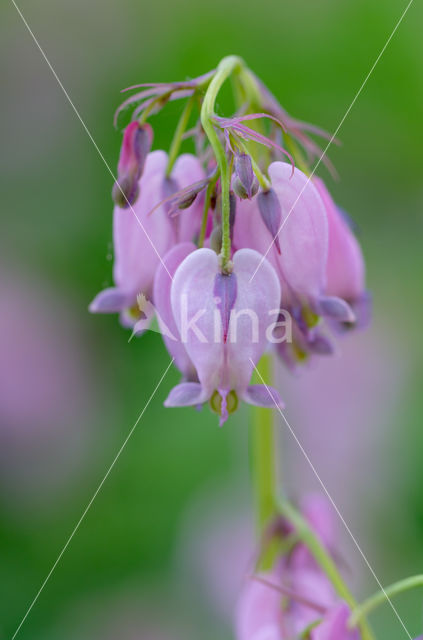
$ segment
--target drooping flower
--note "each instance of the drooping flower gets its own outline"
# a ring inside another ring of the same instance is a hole
[[[357,324],[361,326],[365,325],[369,318],[370,312],[370,297],[365,287],[365,266],[362,251],[359,243],[349,225],[345,215],[335,204],[322,179],[314,177],[313,181],[323,201],[327,215],[329,228],[326,293],[329,296],[337,296],[348,302],[356,317],[356,322],[349,325]]]
[[[179,334],[188,354],[196,369],[199,381],[182,383],[173,389],[165,402],[165,406],[184,406],[197,405],[209,400],[212,407],[221,416],[221,424],[225,421],[229,413],[233,412],[241,399],[251,404],[273,407],[275,402],[281,403],[278,393],[274,390],[269,391],[262,385],[248,386],[254,367],[266,348],[269,338],[266,333],[274,315],[278,313],[280,301],[280,286],[275,271],[267,261],[263,263],[261,272],[252,286],[249,281],[262,256],[248,248],[234,253],[232,273],[222,273],[217,254],[210,249],[199,249],[186,257],[176,271],[171,289],[171,306]]]
[[[90,311],[98,313],[120,313],[122,323],[126,326],[132,326],[140,316],[140,311],[137,305],[137,295],[142,294],[147,300],[151,298],[155,273],[164,256],[178,238],[185,240],[191,239],[198,231],[201,220],[201,208],[195,203],[180,214],[180,218],[174,221],[170,219],[163,201],[163,190],[166,180],[167,154],[162,151],[154,151],[147,156],[143,173],[138,184],[139,195],[133,207],[123,209],[116,205],[114,211],[113,231],[115,259],[114,268],[115,287],[108,288],[99,293],[90,305]],[[175,188],[183,188],[204,176],[200,163],[193,155],[185,154],[178,158],[171,176],[175,183]]]
[[[149,212],[161,199],[161,190],[167,163],[167,154],[162,151],[154,151],[147,156],[143,174],[139,182],[139,195],[133,207],[124,210],[115,205],[113,224],[114,254],[115,259],[113,272],[115,287],[108,288],[99,293],[90,305],[90,312],[109,313],[119,312],[124,325],[131,326],[138,316],[138,311],[136,307],[137,295],[141,293],[150,299],[155,273],[160,260],[170,248],[173,236],[172,226],[163,207],[159,207],[152,216],[148,216]]]
[[[356,628],[350,629],[348,624],[351,612],[347,604],[338,597],[328,578],[302,543],[297,543],[290,553],[279,560],[271,571],[254,576],[247,580],[241,593],[236,612],[235,624],[237,640],[258,640],[262,638],[273,640],[286,640],[302,637],[312,640],[360,640],[360,634]],[[303,515],[329,552],[333,551],[334,537],[333,524],[327,501],[322,496],[308,496],[302,507]],[[285,535],[295,532],[290,524],[283,521],[281,528]]]
[[[322,183],[309,180],[305,174],[286,163],[276,162],[271,164],[268,171],[271,181],[271,190],[260,193],[255,200],[240,202],[234,233],[234,243],[237,248],[248,246],[255,249],[267,257],[277,271],[282,285],[282,306],[291,313],[293,340],[289,342],[282,342],[277,345],[278,352],[289,368],[294,369],[313,354],[328,355],[335,351],[332,342],[322,331],[320,317],[326,318],[332,329],[355,326],[357,316],[359,323],[364,321],[369,298],[364,288],[364,267],[360,247],[327,193],[323,193]]]

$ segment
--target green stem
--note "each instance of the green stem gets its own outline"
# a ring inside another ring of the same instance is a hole
[[[372,611],[380,605],[389,601],[389,599],[403,592],[414,588],[423,586],[423,575],[416,575],[397,582],[376,593],[367,599],[361,604],[355,607],[350,618],[350,626],[354,627],[365,617]]]
[[[178,155],[183,136],[188,125],[188,124],[196,98],[195,92],[186,103],[179,121],[171,144],[166,172],[166,177],[169,177],[175,162]]]
[[[280,505],[280,511],[293,525],[299,538],[307,547],[312,554],[318,564],[330,580],[336,592],[350,607],[354,611],[357,607],[357,603],[342,578],[334,562],[302,516],[297,511],[289,502],[283,501]],[[363,640],[374,640],[374,637],[365,618],[362,618],[359,625]]]
[[[251,435],[252,467],[257,530],[260,538],[265,534],[270,523],[277,513],[277,502],[275,494],[276,476],[276,470],[274,450],[274,430],[272,410],[254,406]],[[271,359],[269,355],[264,355],[257,366],[260,376],[267,381],[271,379],[272,370]],[[262,560],[262,570],[271,568],[273,554],[270,549]]]
[[[228,161],[224,146],[222,144],[213,124],[213,119],[215,115],[214,108],[217,96],[225,80],[235,71],[244,67],[243,60],[236,56],[229,56],[221,60],[215,74],[204,96],[201,112],[201,123],[212,147],[220,170],[221,181],[222,213],[222,268],[225,269],[230,259],[231,252],[230,229],[230,203],[229,199],[230,185],[230,174]]]
[[[205,237],[207,225],[208,216],[210,205],[211,197],[217,181],[220,172],[216,171],[214,176],[210,180],[207,187],[206,191],[204,204],[203,209],[202,223],[198,243],[198,248],[202,248],[204,244]]]

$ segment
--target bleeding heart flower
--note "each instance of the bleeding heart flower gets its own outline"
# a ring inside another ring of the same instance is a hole
[[[282,404],[277,392],[260,385],[248,386],[255,365],[266,348],[269,338],[266,332],[278,314],[280,299],[280,286],[274,268],[265,260],[255,281],[249,282],[262,257],[257,252],[247,249],[240,250],[233,255],[233,270],[227,274],[222,274],[217,254],[209,249],[200,249],[188,255],[176,271],[171,290],[171,306],[179,334],[188,354],[196,369],[199,381],[184,383],[174,388],[165,402],[166,406],[183,406],[198,405],[208,400],[215,411],[221,415],[221,425],[237,407],[240,399],[259,406],[274,407],[275,402]]]
[[[154,278],[158,266],[163,263],[163,257],[178,237],[185,240],[192,239],[198,231],[201,223],[201,205],[195,203],[184,211],[174,220],[170,220],[164,204],[160,204],[163,199],[163,187],[166,183],[167,154],[162,151],[154,151],[147,156],[143,173],[139,183],[139,195],[133,207],[125,209],[115,205],[113,229],[115,258],[114,271],[115,287],[108,288],[98,294],[90,306],[90,311],[96,313],[111,313],[120,312],[122,324],[132,327],[141,315],[137,303],[137,295],[142,294],[147,300],[151,298]],[[176,189],[185,187],[205,176],[200,163],[193,155],[186,154],[179,157],[172,172],[171,179]]]
[[[147,215],[160,199],[161,187],[164,179],[167,162],[167,154],[162,151],[154,151],[148,155],[143,174],[139,182],[139,197],[132,208],[125,209],[115,206],[114,213],[113,228],[114,250],[115,254],[114,273],[115,287],[109,288],[99,293],[90,305],[90,311],[96,313],[109,313],[120,312],[122,323],[126,326],[132,326],[139,315],[136,307],[136,316],[127,311],[136,306],[137,295],[141,293],[147,298],[151,297],[154,276],[161,258],[171,246],[173,234],[171,224],[163,207],[159,207],[151,216]]]
[[[329,227],[329,242],[328,249],[326,295],[331,296],[337,296],[348,302],[356,317],[356,324],[362,326],[367,323],[370,315],[370,296],[365,288],[365,267],[363,255],[359,244],[347,221],[345,216],[335,204],[324,183],[320,178],[314,178],[313,181],[320,195],[326,210]]]

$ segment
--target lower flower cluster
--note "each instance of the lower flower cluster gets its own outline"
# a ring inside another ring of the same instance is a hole
[[[351,610],[348,604],[340,598],[326,575],[318,565],[303,543],[296,543],[289,552],[278,560],[274,569],[270,572],[254,574],[246,583],[239,599],[236,615],[236,640],[287,640],[300,638],[310,640],[360,640],[361,636],[359,630],[350,624]],[[330,506],[321,496],[309,496],[302,506],[303,515],[328,552],[335,554],[335,538]],[[282,539],[296,534],[290,526],[282,522],[280,535]]]

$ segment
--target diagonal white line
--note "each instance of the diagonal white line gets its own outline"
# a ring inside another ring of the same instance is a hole
[[[260,378],[276,408],[279,412],[290,432],[322,488],[337,514],[360,554],[382,592],[386,598],[392,609],[407,635],[409,640],[413,640],[410,634],[392,601],[389,597],[380,581],[345,520],[325,485],[321,479],[317,471],[304,448],[295,433],[281,409],[273,396],[272,391],[265,382],[260,372],[251,358],[250,361],[253,366],[256,373]]]
[[[11,0],[23,22],[51,71],[76,115],[99,155],[111,176],[118,185],[118,187],[141,228],[146,236],[154,251],[167,272],[172,281],[173,279],[157,249],[131,204],[124,193],[113,172],[103,154],[94,139],[88,128],[61,81],[38,41],[21,11],[14,0]]]
[[[61,551],[27,610],[11,639],[14,640],[50,578],[57,566],[82,522],[112,470],[121,454],[147,409],[175,359],[172,358],[137,419],[124,441],[104,476],[75,526]]]
[[[260,268],[264,260],[267,256],[273,245],[276,237],[278,237],[287,222],[297,203],[313,177],[316,171],[333,142],[346,119],[380,60],[412,4],[415,0],[410,0],[376,59],[353,99],[330,139],[313,169],[305,184],[301,190],[295,201],[281,225],[275,237],[272,239],[266,252],[262,257],[261,261],[252,275],[249,282],[253,280],[257,272]]]

